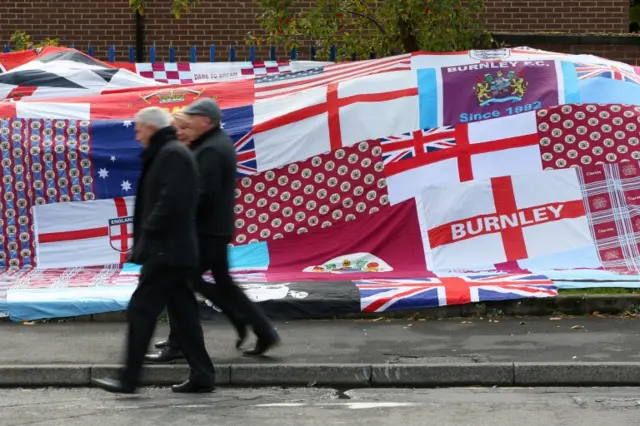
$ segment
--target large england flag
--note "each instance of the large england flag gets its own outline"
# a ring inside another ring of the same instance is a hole
[[[268,170],[367,140],[419,127],[419,106],[416,72],[402,70],[392,71],[384,70],[379,74],[367,75],[341,81],[330,81],[326,84],[281,96],[257,100],[254,105],[254,136],[256,155],[260,158],[258,171]]]
[[[100,200],[42,205],[34,207],[34,217],[36,240],[37,267],[44,268],[77,267],[124,263],[133,245],[133,213],[135,196]]]
[[[427,264],[431,270],[470,268],[481,265],[494,264],[542,256],[590,246],[594,244],[588,225],[579,182],[574,168],[523,175],[505,176],[473,181],[446,187],[426,189],[419,198],[418,205],[424,244],[427,251]]]
[[[416,196],[425,188],[445,186],[460,182],[493,177],[542,171],[539,142],[536,126],[536,117],[534,111],[526,113],[473,123],[442,127],[426,130],[419,130],[380,139],[391,204],[396,204]]]

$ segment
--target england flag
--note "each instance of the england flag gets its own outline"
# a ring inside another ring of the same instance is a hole
[[[426,189],[421,195],[418,204],[423,240],[427,254],[427,263],[432,270],[467,268],[520,260],[592,246],[594,242],[591,236],[582,199],[581,189],[574,168],[525,175],[505,176],[473,181],[446,187]]]

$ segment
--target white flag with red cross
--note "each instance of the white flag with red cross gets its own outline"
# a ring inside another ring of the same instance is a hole
[[[498,176],[531,173],[543,170],[540,152],[535,112],[526,113],[473,123],[416,131],[380,139],[391,204],[396,204],[416,196],[425,188],[451,185],[455,183]]]
[[[124,263],[133,245],[133,214],[135,197],[118,198],[80,202],[58,203],[34,206],[34,229],[36,236],[35,246],[37,259],[36,263],[39,268],[53,268],[91,266]]]
[[[321,80],[308,86],[302,91],[288,93],[284,96],[256,100],[254,104],[254,138],[259,172],[272,169],[367,140],[401,132],[419,127],[419,104],[416,72],[410,70],[409,56],[405,56],[389,63],[390,69],[373,67],[369,75],[348,73]]]
[[[426,189],[419,197],[418,205],[424,244],[427,251],[427,266],[432,270],[467,268],[537,257],[590,246],[594,244],[589,228],[576,171],[572,168],[524,175],[506,176],[468,182],[452,186]]]

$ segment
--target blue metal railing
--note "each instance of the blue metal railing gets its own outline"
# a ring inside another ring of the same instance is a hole
[[[232,45],[228,47],[227,61],[233,62],[237,60],[237,47]],[[190,63],[198,62],[198,51],[196,46],[191,46],[189,53]],[[108,62],[116,62],[116,47],[113,45],[108,47]],[[209,45],[209,62],[216,62],[216,55],[217,51],[215,45]],[[154,44],[149,50],[149,62],[153,63],[157,62],[156,47]],[[128,46],[128,62],[135,63],[136,53],[134,47]],[[176,48],[170,45],[168,53],[168,62],[175,62],[176,54]],[[277,49],[274,45],[269,48],[269,60],[277,60]],[[249,61],[256,61],[256,48],[252,46],[249,50]],[[335,61],[337,56],[337,49],[333,46],[330,51],[330,61]],[[296,60],[298,56],[298,49],[294,48],[290,51],[290,60]],[[93,57],[95,56],[95,48],[89,44],[85,53]],[[315,60],[316,56],[316,47],[310,47],[309,56],[311,60]],[[6,43],[3,47],[3,52],[10,52],[10,46]],[[68,47],[75,48],[76,45],[72,44]],[[354,54],[352,61],[356,59]]]

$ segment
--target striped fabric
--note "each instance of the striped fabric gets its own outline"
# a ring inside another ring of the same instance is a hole
[[[600,257],[605,269],[624,274],[636,274],[640,272],[640,163],[634,162],[607,164],[601,164],[577,168],[583,194],[583,198],[593,237]]]

